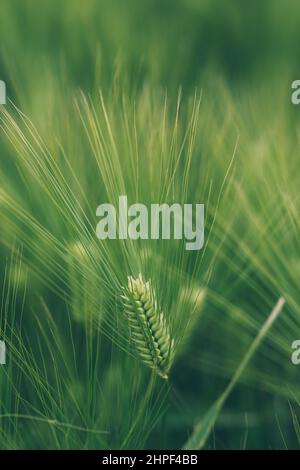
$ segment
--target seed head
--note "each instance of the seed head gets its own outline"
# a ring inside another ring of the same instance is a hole
[[[140,357],[144,363],[154,370],[163,378],[167,379],[169,370],[172,363],[174,348],[174,342],[171,338],[168,326],[164,314],[160,312],[157,303],[150,281],[145,282],[140,274],[136,279],[130,276],[128,278],[128,284],[124,291],[122,297],[126,315],[129,323],[131,339]]]

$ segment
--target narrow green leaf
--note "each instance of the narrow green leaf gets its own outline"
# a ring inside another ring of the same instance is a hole
[[[227,398],[238,381],[261,342],[282,310],[285,303],[285,299],[281,297],[276,304],[270,315],[260,330],[240,364],[229,384],[223,393],[215,402],[204,416],[202,420],[199,422],[191,436],[185,444],[183,449],[190,450],[202,449],[207,441],[208,438]]]

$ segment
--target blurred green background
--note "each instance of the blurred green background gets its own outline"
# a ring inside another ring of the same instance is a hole
[[[52,175],[63,185],[61,174],[76,192],[79,188],[62,156],[64,149],[93,209],[108,194],[107,185],[115,176],[107,169],[108,179],[96,177],[97,169],[81,121],[93,131],[94,119],[84,107],[82,115],[71,106],[81,90],[94,104],[101,88],[111,121],[116,144],[124,161],[112,161],[122,169],[129,193],[135,189],[131,168],[136,138],[143,152],[157,164],[165,144],[184,141],[185,129],[197,122],[193,163],[189,171],[189,197],[192,202],[204,202],[207,208],[207,246],[202,254],[186,257],[156,245],[149,272],[156,272],[162,300],[171,307],[175,297],[166,265],[175,277],[176,269],[209,292],[187,352],[176,360],[168,386],[155,383],[149,396],[147,370],[123,351],[114,335],[116,310],[113,301],[104,307],[112,319],[108,334],[90,335],[89,324],[78,317],[77,305],[90,315],[109,294],[126,278],[126,254],[117,246],[109,252],[111,263],[118,273],[104,279],[85,261],[88,273],[74,283],[60,268],[69,263],[64,251],[70,240],[83,242],[79,235],[58,210],[46,178],[47,163],[35,176],[41,180],[41,187],[35,186],[34,171],[27,173],[25,146],[6,114],[1,121],[0,153],[1,157],[0,187],[9,197],[0,192],[1,240],[1,268],[3,283],[1,327],[15,358],[1,374],[0,448],[180,448],[212,401],[221,393],[279,295],[287,299],[287,307],[230,397],[207,444],[206,448],[299,448],[300,369],[290,363],[291,342],[300,336],[299,280],[300,276],[299,161],[299,110],[290,104],[291,84],[300,74],[300,4],[295,0],[227,0],[85,0],[0,0],[0,79],[6,81],[8,98],[31,119],[62,173]],[[175,140],[172,125],[180,92],[183,110]],[[145,175],[143,197],[147,199],[147,188],[159,191],[156,175]],[[174,194],[179,195],[185,169],[184,161],[177,171]],[[161,121],[166,93],[168,98],[167,126],[162,130]],[[194,119],[193,96],[201,97],[199,120]],[[21,217],[23,211],[41,224],[38,228]],[[28,129],[26,135],[33,148],[42,149]],[[100,130],[104,128],[105,120],[95,104]],[[81,429],[108,429],[108,435],[91,433]],[[56,237],[55,243],[40,232],[40,226]],[[126,129],[126,115],[131,130],[137,121],[137,137]],[[47,418],[65,424],[66,428],[50,424]],[[108,150],[110,134],[103,131]],[[14,116],[15,110],[10,103],[6,109]],[[64,296],[72,298],[66,309]],[[100,264],[102,252],[93,259]],[[26,127],[19,115],[20,130]],[[24,261],[19,263],[21,245]],[[189,309],[179,302],[184,314]],[[24,151],[23,161],[16,157]]]
[[[104,1],[90,0],[84,3],[76,0],[46,1],[41,6],[35,0],[16,1],[1,1],[1,73],[3,79],[24,81],[23,87],[47,66],[51,68],[52,73],[59,76],[63,71],[74,85],[90,91],[101,73],[101,83],[112,80],[117,67],[123,67],[129,81],[141,84],[145,79],[150,80],[153,85],[177,89],[180,84],[185,87],[199,86],[199,80],[207,67],[212,67],[234,86],[242,80],[247,82],[263,75],[267,81],[281,73],[283,66],[295,74],[299,65],[299,31],[297,17],[299,6],[297,0],[281,1],[248,2],[239,0],[224,2],[187,0],[113,1],[108,4]],[[19,76],[11,77],[9,71],[13,63]]]

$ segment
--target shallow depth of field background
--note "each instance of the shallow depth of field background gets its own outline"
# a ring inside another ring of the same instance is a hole
[[[291,104],[291,82],[300,78],[300,7],[298,1],[138,0],[62,0],[0,0],[0,79],[6,82],[9,101],[1,115],[0,152],[0,245],[1,299],[0,336],[8,343],[8,365],[0,367],[0,448],[181,448],[209,406],[221,394],[280,295],[287,299],[285,308],[228,399],[205,447],[210,449],[299,448],[300,367],[291,364],[291,343],[300,337],[300,158],[299,109]],[[82,221],[79,215],[71,216],[62,192],[72,190],[94,227],[96,205],[118,195],[123,182],[131,201],[155,202],[167,192],[169,201],[204,203],[207,211],[205,248],[199,253],[185,253],[183,244],[137,243],[126,250],[120,242],[108,243],[103,251],[95,235],[88,258],[82,259],[81,243],[88,241],[74,221]],[[126,283],[130,263],[145,267],[144,277],[151,277],[174,330],[180,337],[180,317],[183,325],[194,307],[183,295],[190,288],[190,297],[201,291],[204,296],[184,350],[178,352],[167,384],[155,378],[131,351],[124,338],[119,286]],[[103,159],[96,164],[90,139],[97,148],[97,123],[103,144]],[[36,130],[29,129],[18,110],[29,118]],[[141,158],[140,172],[136,172],[136,158]],[[19,131],[28,137],[28,147]],[[99,268],[104,263],[106,275]]]

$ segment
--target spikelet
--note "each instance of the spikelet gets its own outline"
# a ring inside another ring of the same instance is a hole
[[[171,338],[166,320],[163,313],[159,311],[150,281],[145,282],[140,274],[136,279],[130,276],[128,278],[128,286],[124,290],[122,297],[126,315],[129,323],[131,339],[140,357],[145,364],[156,371],[162,378],[167,379],[169,370],[171,366],[174,353],[174,342]]]

